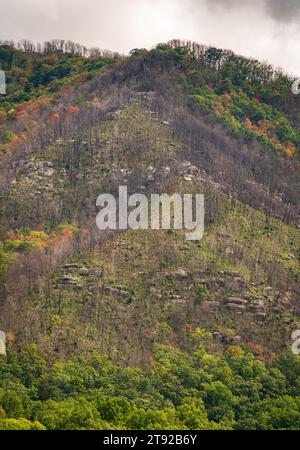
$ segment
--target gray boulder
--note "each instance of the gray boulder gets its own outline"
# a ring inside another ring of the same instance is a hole
[[[75,263],[70,263],[66,264],[61,268],[66,270],[78,268],[80,267],[79,264]]]
[[[248,302],[248,300],[238,297],[229,297],[224,300],[225,305],[226,304],[231,304],[242,305],[246,305]]]
[[[226,307],[229,311],[236,312],[242,312],[246,311],[246,306],[242,304],[231,303],[227,303],[226,306]]]
[[[59,279],[58,283],[62,285],[73,286],[79,285],[79,281],[76,277],[70,276],[63,276],[63,277]]]
[[[83,267],[79,269],[78,274],[82,276],[87,276],[89,273],[89,269],[85,268],[87,267]]]
[[[188,278],[188,273],[184,270],[179,269],[179,270],[168,272],[164,274],[164,277],[169,279],[180,280]]]
[[[178,174],[180,175],[188,173],[188,171],[187,173],[189,167],[193,165],[188,161],[185,161],[183,162],[177,166],[177,170],[176,168]]]
[[[128,298],[130,294],[129,292],[124,290],[112,287],[104,287],[103,290],[106,293],[115,297],[117,297]]]
[[[213,312],[217,311],[219,308],[219,303],[215,301],[202,301],[200,305],[202,309],[206,311]]]

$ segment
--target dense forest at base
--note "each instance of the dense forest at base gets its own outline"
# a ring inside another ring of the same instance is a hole
[[[0,429],[67,430],[72,429],[195,430],[217,430],[246,429],[253,430],[300,429],[300,388],[299,384],[300,366],[299,359],[293,355],[282,355],[266,366],[247,349],[236,346],[229,348],[224,355],[207,353],[205,346],[213,337],[199,328],[192,337],[200,345],[198,350],[188,355],[166,345],[156,345],[153,350],[153,358],[151,364],[143,368],[125,367],[113,364],[108,357],[94,353],[88,358],[76,357],[64,363],[60,362],[48,364],[36,346],[32,345],[19,352],[9,351],[6,359],[0,356]]]

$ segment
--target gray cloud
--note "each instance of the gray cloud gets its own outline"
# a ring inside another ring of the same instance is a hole
[[[265,7],[267,12],[269,13],[271,17],[279,22],[289,22],[298,21],[300,16],[300,0],[267,0]]]
[[[248,8],[255,9],[263,8],[266,16],[269,16],[276,21],[284,23],[292,22],[296,22],[299,20],[300,12],[300,0],[231,0],[206,0],[207,5],[212,9],[221,8],[228,11],[228,10]]]

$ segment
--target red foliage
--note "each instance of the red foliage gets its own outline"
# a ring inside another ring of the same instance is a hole
[[[49,118],[49,121],[53,123],[57,122],[59,120],[60,116],[58,113],[52,113]]]
[[[78,106],[73,105],[69,105],[67,108],[67,112],[71,114],[77,114],[80,110]]]
[[[264,353],[265,353],[265,349],[263,345],[254,343],[255,342],[248,342],[247,344],[249,349],[255,356],[259,357],[263,357]]]

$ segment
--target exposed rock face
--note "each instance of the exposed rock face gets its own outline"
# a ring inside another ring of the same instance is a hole
[[[47,176],[52,176],[54,173],[54,171],[52,163],[47,161],[43,161],[36,163],[37,171],[42,173]]]
[[[242,304],[231,303],[227,303],[226,306],[227,309],[231,311],[242,312],[246,311],[246,306]]]
[[[26,174],[31,174],[37,172],[39,172],[46,176],[52,176],[54,173],[53,165],[52,162],[46,161],[36,161],[38,162],[29,161],[23,168],[23,172]]]
[[[282,305],[288,306],[286,305],[291,305],[293,300],[293,296],[292,292],[288,291],[287,291],[278,302]]]
[[[66,264],[61,268],[67,270],[81,267],[78,265],[80,264],[73,263],[70,263]]]
[[[199,171],[199,169],[195,166],[190,163],[192,162],[186,161],[185,161],[178,165],[176,170],[179,175],[187,175],[194,176],[198,175]]]
[[[225,280],[224,281],[224,287],[227,289],[238,292],[246,288],[247,286],[246,282],[241,278],[239,277],[235,277],[231,279],[230,278]]]
[[[229,297],[226,299],[224,299],[224,303],[228,305],[229,304],[243,305],[247,305],[248,301],[248,300],[242,298],[236,297]]]
[[[175,298],[171,299],[173,304],[180,305],[185,305],[186,303],[186,299],[180,298]]]
[[[116,297],[128,298],[130,295],[131,294],[127,291],[120,289],[112,287],[104,287],[103,290],[106,293]]]
[[[33,162],[29,162],[24,166],[23,171],[24,173],[29,174],[34,173],[36,170],[36,166]]]
[[[75,271],[78,275],[82,276],[86,276],[89,275],[90,272],[88,268],[80,266],[79,264],[75,263],[68,263],[63,266],[62,265],[61,271],[64,272],[70,272],[74,273]],[[65,278],[67,278],[66,276]]]
[[[238,335],[234,336],[229,336],[225,335],[221,337],[221,342],[228,345],[238,345],[240,344],[242,340],[241,336]]]
[[[240,344],[242,341],[242,337],[238,335],[237,335],[233,337],[231,341],[231,344],[236,345]]]
[[[257,313],[255,317],[260,320],[265,320],[267,316],[266,315],[265,313]]]
[[[278,307],[273,307],[272,309],[272,313],[274,314],[278,314],[278,315],[282,314],[283,310],[283,308],[276,306]]]
[[[170,173],[171,170],[169,166],[164,166],[166,167],[162,167],[157,173],[157,177],[160,179],[163,179],[167,177]]]
[[[177,280],[187,279],[189,276],[189,274],[185,271],[180,269],[175,271],[165,273],[163,274],[164,278],[172,279]]]
[[[263,302],[258,301],[253,303],[248,306],[249,310],[255,313],[260,313],[265,311],[265,307],[263,303]]]
[[[184,175],[184,177],[183,177],[185,181],[189,182],[194,180],[193,179],[190,175]]]
[[[58,282],[59,284],[71,286],[72,285],[74,286],[79,285],[79,281],[76,277],[70,276],[62,276],[64,277],[60,278]]]
[[[254,283],[246,282],[238,272],[221,271],[212,273],[209,270],[187,271],[179,269],[177,270],[158,274],[162,277],[178,282],[185,281],[181,285],[180,289],[185,289],[185,294],[172,297],[173,301],[183,305],[190,296],[190,292],[195,295],[195,289],[200,285],[205,286],[208,290],[210,297],[197,303],[201,309],[208,312],[217,311],[223,313],[227,312],[234,315],[246,314],[249,319],[260,320],[265,320],[269,314],[283,315],[288,305],[291,310],[292,295],[290,292],[282,293],[271,288],[261,292],[257,292],[258,284]],[[228,291],[233,291],[228,297]],[[186,281],[190,284],[187,286]],[[189,294],[189,297],[184,296]]]
[[[222,337],[222,334],[219,332],[213,332],[212,335],[213,339],[221,341]]]
[[[180,175],[188,173],[188,168],[192,165],[191,162],[187,161],[185,161],[183,162],[177,166],[177,173]]]
[[[204,284],[211,287],[218,288],[224,288],[232,291],[238,293],[245,291],[249,287],[245,280],[237,273],[229,272],[221,271],[223,272],[215,272],[213,277],[209,272],[205,271],[198,271],[200,272],[195,272],[191,274],[194,281],[196,283]]]
[[[146,170],[146,177],[148,182],[154,181],[157,170],[158,169],[156,169],[152,166],[148,166]]]
[[[199,170],[196,166],[192,165],[190,167],[189,165],[188,171],[187,171],[189,175],[195,176],[198,175],[199,171]]]
[[[202,301],[201,304],[201,308],[207,311],[214,312],[218,310],[219,308],[219,302],[215,301]]]

